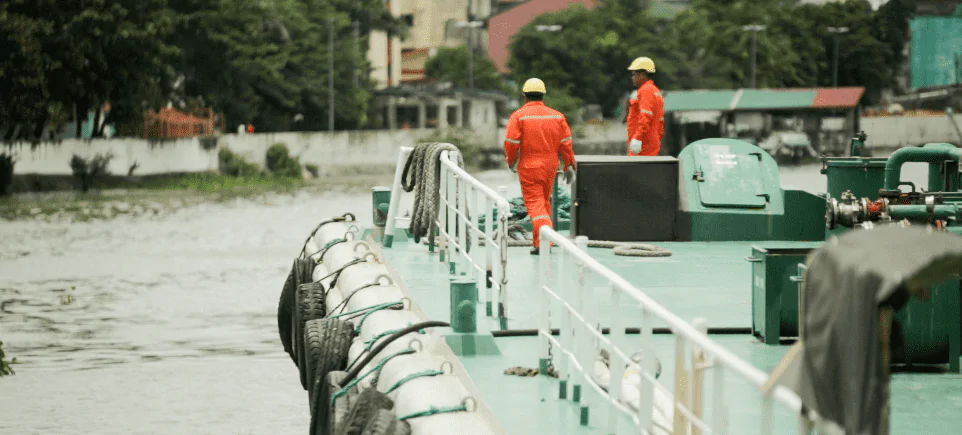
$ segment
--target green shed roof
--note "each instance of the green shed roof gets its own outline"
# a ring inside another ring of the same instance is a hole
[[[665,103],[664,112],[679,111],[716,110],[729,110],[731,102],[736,92],[733,90],[698,90],[694,91],[673,91],[665,92]]]
[[[792,90],[788,89],[780,90],[769,90],[748,89],[741,90],[734,108],[740,110],[803,108],[811,107],[816,95],[816,90]]]

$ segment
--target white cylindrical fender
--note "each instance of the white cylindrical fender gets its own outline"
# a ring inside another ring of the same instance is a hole
[[[352,293],[358,291],[340,312],[349,312],[386,303],[401,301],[407,297],[398,283],[394,283],[389,270],[367,242],[355,239],[355,234],[348,234],[352,224],[337,222],[322,226],[308,245],[307,254],[318,252],[331,241],[347,237],[348,241],[332,245],[324,254],[322,262],[319,254],[314,256],[315,261],[321,261],[314,273],[315,280],[324,277],[357,259],[366,257],[370,262],[351,265],[341,272],[335,287],[328,291],[327,305],[331,310]],[[377,388],[383,392],[409,374],[431,369],[442,369],[443,358],[433,353],[445,345],[440,334],[433,327],[424,334],[413,332],[390,343],[359,371],[359,376],[367,373],[387,357],[412,347],[416,353],[397,356],[383,366],[379,377]],[[390,394],[395,402],[394,414],[401,416],[428,410],[432,407],[448,407],[461,405],[470,393],[457,375],[449,374],[419,378],[404,383]],[[468,401],[473,411],[438,414],[409,420],[413,434],[503,434],[497,422],[488,422],[476,409],[480,398],[473,397]],[[387,331],[403,329],[409,325],[426,321],[408,307],[401,310],[384,309],[371,313],[366,319],[350,347],[348,363],[365,358],[368,346],[366,342]],[[361,388],[369,387],[372,375],[358,383]],[[350,320],[356,327],[361,322],[362,315]],[[385,338],[381,338],[369,347],[374,348]],[[376,281],[381,285],[361,288]],[[460,367],[460,364],[444,364],[445,367]],[[324,283],[326,288],[330,283],[329,278]],[[378,261],[370,261],[373,254]]]

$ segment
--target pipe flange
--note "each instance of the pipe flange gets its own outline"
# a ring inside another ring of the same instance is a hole
[[[925,196],[926,212],[927,218],[927,222],[933,222],[935,215],[935,198],[933,195]]]

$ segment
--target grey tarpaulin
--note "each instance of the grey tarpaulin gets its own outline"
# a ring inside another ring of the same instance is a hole
[[[889,385],[887,371],[883,371],[879,338],[879,312],[881,306],[890,305],[896,310],[901,309],[910,297],[908,289],[926,287],[946,280],[962,272],[962,237],[950,233],[929,231],[921,227],[902,227],[893,225],[869,230],[853,230],[838,238],[827,241],[822,248],[810,254],[800,306],[803,338],[793,346],[772,374],[770,384],[783,385],[799,394],[805,408],[815,410],[822,420],[834,422],[850,435],[887,434]]]

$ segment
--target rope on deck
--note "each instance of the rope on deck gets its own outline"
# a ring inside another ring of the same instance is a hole
[[[415,191],[415,197],[409,229],[416,243],[420,242],[423,237],[427,236],[429,243],[433,245],[435,235],[432,229],[439,213],[440,192],[440,173],[441,169],[440,156],[443,151],[458,151],[457,158],[457,164],[460,169],[464,167],[463,158],[457,147],[451,144],[443,143],[417,143],[407,160],[402,174],[401,187],[407,192]],[[467,245],[462,247],[467,250],[470,245],[470,231],[467,233]],[[467,198],[459,198],[459,191],[455,196],[457,201]],[[466,218],[470,219],[468,211]]]

